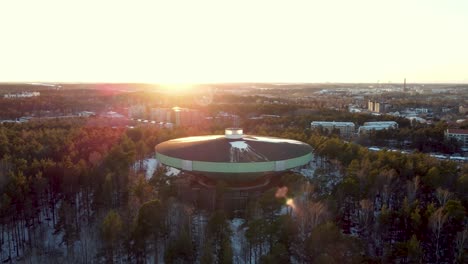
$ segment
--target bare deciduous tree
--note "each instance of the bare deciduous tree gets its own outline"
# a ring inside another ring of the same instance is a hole
[[[449,199],[452,197],[452,193],[447,190],[448,189],[443,189],[439,187],[436,191],[436,195],[437,199],[442,207],[444,207]]]
[[[442,206],[441,208],[437,209],[430,217],[429,222],[431,229],[434,235],[435,243],[435,247],[436,263],[439,263],[441,250],[440,249],[440,240],[442,233],[443,227],[448,217],[447,213],[444,213]]]

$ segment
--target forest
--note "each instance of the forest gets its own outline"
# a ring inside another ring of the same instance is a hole
[[[468,166],[446,161],[439,161],[419,152],[407,155],[391,151],[369,152],[366,148],[331,135],[327,136],[287,123],[269,130],[267,124],[249,127],[249,133],[297,139],[308,143],[314,147],[315,171],[311,177],[305,177],[298,171],[283,174],[278,185],[266,192],[258,199],[250,201],[241,218],[224,211],[221,204],[215,212],[207,212],[180,201],[172,183],[178,177],[169,177],[161,167],[148,178],[139,168],[143,160],[152,156],[155,144],[177,137],[217,133],[195,129],[180,129],[168,130],[147,126],[134,128],[97,126],[91,125],[83,118],[34,121],[22,124],[9,123],[0,125],[0,189],[1,193],[0,216],[0,260],[5,263],[235,263],[467,263],[467,253],[468,225],[466,212],[468,204]],[[221,201],[223,193],[220,187],[219,195]]]

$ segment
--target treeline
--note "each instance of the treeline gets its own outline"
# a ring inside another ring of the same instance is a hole
[[[468,167],[446,161],[438,161],[420,153],[408,155],[385,151],[375,153],[357,145],[332,137],[325,137],[305,129],[285,126],[273,130],[263,126],[253,127],[252,133],[296,139],[307,142],[314,147],[315,163],[313,176],[308,178],[296,173],[285,173],[276,186],[249,202],[241,220],[232,221],[232,216],[223,211],[224,187],[221,183],[217,188],[217,211],[204,212],[189,204],[184,204],[177,199],[177,187],[184,178],[168,177],[161,168],[149,179],[138,169],[157,143],[173,138],[209,133],[193,129],[167,130],[144,127],[132,129],[90,126],[82,119],[0,125],[0,190],[2,194],[0,207],[1,243],[0,257],[5,263],[19,261],[29,262],[128,263],[162,262],[169,263],[340,263],[466,263],[468,234],[466,210],[468,203]]]
[[[56,116],[75,114],[82,111],[102,111],[110,107],[117,107],[121,106],[115,95],[118,94],[114,91],[82,90],[45,90],[41,91],[41,95],[36,97],[16,99],[6,99],[1,96],[0,99],[0,119],[14,119],[26,116],[30,116],[34,115],[35,117]]]
[[[250,222],[246,235],[253,234],[257,239],[257,251],[264,263],[272,263],[280,257],[274,252],[283,252],[287,259],[295,259],[302,263],[396,263],[466,263],[468,259],[468,226],[467,222],[468,190],[468,166],[448,161],[439,161],[421,153],[407,155],[389,151],[372,152],[355,144],[315,134],[308,135],[296,129],[266,131],[277,136],[291,138],[306,141],[314,147],[317,165],[314,176],[308,183],[304,183],[304,178],[293,178],[300,188],[288,187],[293,190],[300,189],[293,196],[299,210],[292,217],[289,228],[278,223],[285,216],[268,218],[272,214],[265,211],[259,216],[257,222]],[[289,243],[283,243],[274,227],[279,225],[279,233],[289,230]],[[279,244],[284,250],[279,249],[273,250],[272,246]],[[310,227],[302,232],[296,227]],[[271,247],[267,250],[260,246],[266,244]],[[305,214],[307,219],[301,224],[301,219]],[[267,232],[263,237],[257,238],[263,232]],[[282,208],[277,206],[276,213]]]
[[[100,257],[109,259],[107,248],[114,238],[100,228],[101,222],[116,225],[115,214],[120,215],[124,230],[136,230],[135,221],[141,204],[157,197],[156,191],[150,188],[146,180],[133,169],[137,160],[147,157],[157,143],[176,137],[184,136],[186,131],[180,130],[162,130],[147,128],[128,130],[124,128],[98,127],[87,126],[82,118],[74,120],[53,120],[45,122],[31,122],[24,124],[8,124],[0,125],[0,188],[1,195],[0,216],[1,233],[0,240],[1,248],[0,257],[5,262],[31,258],[44,262],[48,259],[64,259],[74,262],[99,262]],[[131,249],[128,243],[128,258],[136,259],[140,251]]]
[[[379,262],[428,263],[464,263],[467,259],[467,238],[468,230],[466,212],[468,201],[468,166],[461,167],[452,162],[438,161],[423,154],[404,155],[400,153],[383,151],[373,153],[353,144],[343,142],[333,138],[313,137],[311,142],[319,156],[326,162],[335,162],[342,172],[344,177],[327,199],[333,208],[336,208],[336,220],[345,234],[359,237],[364,247],[367,261]]]

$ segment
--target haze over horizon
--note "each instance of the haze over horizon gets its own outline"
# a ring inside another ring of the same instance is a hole
[[[410,83],[468,83],[468,15],[468,2],[460,0],[449,1],[423,0],[408,1],[400,0],[385,2],[367,0],[357,1],[214,1],[210,0],[190,1],[86,1],[69,2],[50,0],[1,2],[0,29],[2,36],[0,47],[0,82],[127,82],[150,83],[267,82],[305,82],[309,83],[332,82],[353,83],[402,82],[405,76]]]

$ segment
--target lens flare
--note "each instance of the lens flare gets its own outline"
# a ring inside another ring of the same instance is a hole
[[[296,208],[296,205],[293,198],[288,198],[286,201],[286,205],[288,206],[293,210],[297,209]]]

